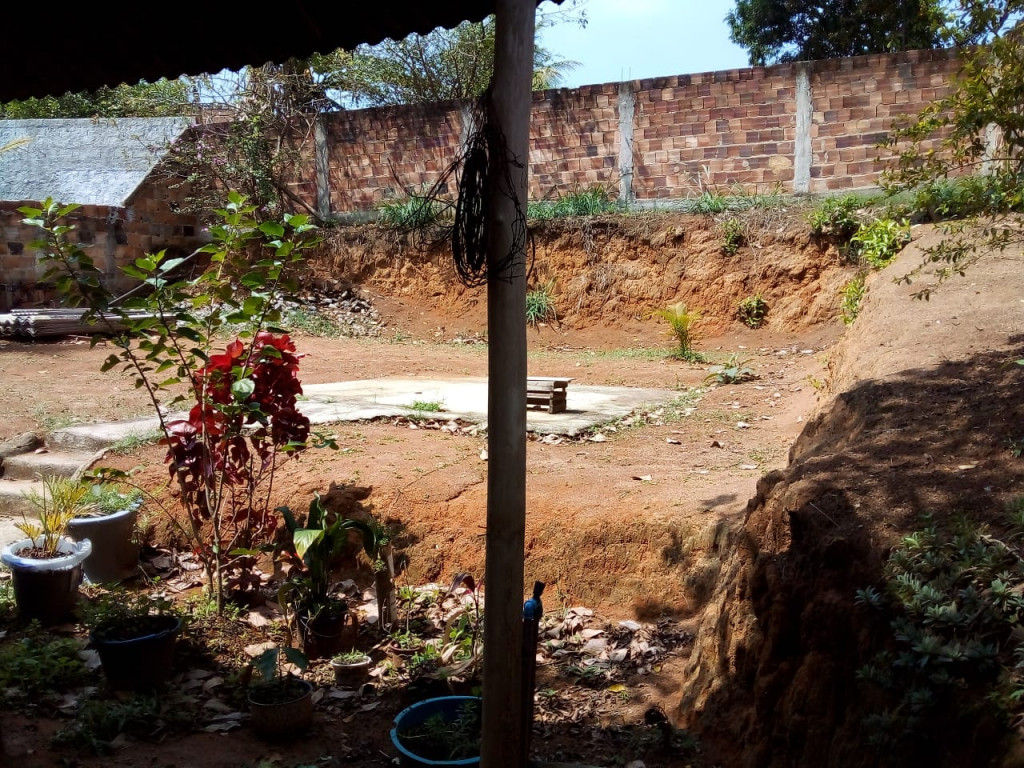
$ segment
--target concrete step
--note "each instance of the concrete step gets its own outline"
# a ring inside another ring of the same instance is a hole
[[[5,478],[0,478],[0,522],[13,529],[13,521],[20,521],[23,514],[32,517],[37,517],[36,509],[24,496],[33,491],[42,495],[44,488],[42,481],[22,479],[13,480]],[[6,543],[6,540],[0,537],[0,543]]]
[[[108,447],[130,436],[145,437],[152,435],[160,426],[156,417],[113,423],[76,425],[50,433],[46,441],[48,447],[55,450],[74,452],[94,452]]]
[[[40,451],[9,456],[4,462],[3,477],[10,480],[32,480],[54,476],[71,477],[94,459],[95,453],[88,453],[57,451]]]

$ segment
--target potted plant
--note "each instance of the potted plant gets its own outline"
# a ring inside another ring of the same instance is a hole
[[[331,578],[331,564],[348,544],[350,531],[357,530],[368,553],[374,552],[374,530],[364,522],[336,515],[331,522],[318,493],[314,495],[304,525],[299,525],[292,511],[286,506],[279,509],[292,536],[294,555],[288,555],[296,572],[282,586],[279,592],[281,605],[291,605],[303,650],[309,658],[330,657],[341,651],[344,644],[344,632],[348,603],[335,595]]]
[[[11,569],[16,603],[22,618],[38,620],[45,625],[56,624],[70,619],[78,599],[78,589],[82,579],[82,564],[91,552],[91,542],[87,539],[76,542],[65,536],[68,522],[80,511],[87,508],[86,489],[76,484],[63,482],[61,478],[50,477],[43,480],[44,493],[31,492],[26,495],[27,500],[37,508],[38,521],[24,517],[17,527],[27,537],[6,545],[0,553],[0,560]]]
[[[88,510],[81,510],[67,524],[68,535],[77,542],[87,538],[92,542],[92,553],[84,564],[85,578],[92,583],[104,583],[118,581],[131,576],[136,572],[139,548],[134,536],[137,513],[141,505],[141,494],[137,489],[125,494],[115,486],[107,484],[87,486],[92,503]]]
[[[351,687],[357,687],[364,678],[372,662],[371,657],[363,651],[353,650],[336,654],[330,661],[336,684]]]
[[[282,739],[297,735],[308,729],[312,721],[312,684],[283,669],[286,663],[293,665],[302,673],[308,665],[308,659],[300,650],[289,647],[273,647],[264,651],[255,661],[255,668],[262,680],[249,686],[248,697],[252,727],[257,734],[267,739]]]
[[[481,698],[473,696],[446,696],[424,700],[401,711],[394,719],[394,727],[390,732],[392,743],[399,752],[401,766],[474,766],[480,764]]]
[[[98,653],[105,676],[112,688],[144,690],[158,687],[170,676],[173,666],[176,641],[182,627],[182,619],[171,607],[169,601],[142,594],[112,592],[100,598],[91,610],[87,623],[91,626],[90,641]]]

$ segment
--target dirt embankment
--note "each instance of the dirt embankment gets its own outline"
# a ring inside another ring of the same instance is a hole
[[[753,211],[743,214],[744,245],[734,256],[723,252],[722,218],[660,214],[557,220],[532,226],[535,254],[528,288],[534,289],[553,281],[552,293],[560,323],[572,329],[640,321],[650,317],[652,311],[682,300],[703,314],[705,334],[722,333],[735,321],[738,301],[759,293],[770,308],[764,327],[776,331],[801,331],[835,319],[839,289],[852,272],[829,243],[810,236],[802,211]],[[322,280],[346,280],[389,298],[417,297],[453,322],[461,318],[484,318],[485,289],[467,289],[457,282],[447,245],[430,245],[427,237],[407,238],[371,226],[336,230],[311,262],[311,275]]]
[[[924,303],[909,298],[914,287],[898,286],[890,279],[916,265],[920,248],[938,235],[923,228],[895,265],[869,280],[870,292],[859,319],[831,354],[833,397],[823,402],[792,448],[789,467],[763,477],[742,525],[730,533],[720,580],[703,618],[685,677],[677,717],[698,731],[711,752],[730,766],[844,766],[907,765],[903,755],[882,755],[870,748],[863,716],[879,705],[857,681],[855,671],[879,651],[891,630],[854,605],[855,589],[880,584],[883,560],[901,535],[919,528],[926,513],[941,519],[963,511],[984,520],[1024,491],[1021,463],[1008,449],[1008,441],[1021,439],[1024,420],[1024,388],[1019,367],[1006,362],[1024,357],[1024,282],[1020,255],[989,257]],[[1006,746],[990,735],[950,730],[944,738],[917,745],[912,764],[987,765]]]

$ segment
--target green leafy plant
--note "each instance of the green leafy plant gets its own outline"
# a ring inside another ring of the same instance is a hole
[[[694,329],[700,318],[700,313],[696,311],[691,311],[684,302],[679,302],[664,309],[654,311],[654,315],[668,322],[677,342],[677,349],[673,355],[679,359],[696,363],[703,362],[703,356],[692,348],[694,337]]]
[[[731,256],[736,254],[745,242],[745,237],[742,223],[739,219],[733,218],[729,218],[722,222],[722,244],[721,249],[724,254]]]
[[[298,698],[309,690],[308,685],[290,671],[286,665],[292,665],[302,672],[308,668],[309,660],[305,654],[296,648],[285,646],[275,646],[265,650],[254,660],[253,667],[260,678],[249,686],[249,699],[263,704],[282,703]]]
[[[219,222],[210,228],[212,242],[197,251],[210,265],[194,280],[180,273],[187,258],[170,258],[166,252],[145,255],[123,268],[124,273],[142,283],[147,289],[116,305],[91,257],[68,237],[74,228],[63,221],[77,206],[61,206],[49,199],[37,207],[18,209],[45,235],[31,246],[43,252],[44,280],[55,285],[68,304],[88,307],[88,316],[111,333],[118,352],[107,357],[102,370],[120,369],[134,377],[136,385],[147,393],[158,418],[169,473],[184,515],[169,515],[169,519],[192,545],[204,568],[208,585],[223,608],[227,577],[248,567],[253,548],[268,540],[278,522],[268,502],[278,464],[306,448],[310,437],[310,422],[295,408],[301,390],[294,344],[286,334],[275,334],[281,297],[297,287],[290,275],[316,238],[306,216],[285,215],[283,222],[255,220],[255,207],[233,190],[224,208],[215,211]],[[171,420],[165,415],[171,407],[191,403],[186,418]],[[240,328],[238,336],[219,352],[219,336],[228,328]],[[110,470],[96,473],[103,478],[131,483],[128,473]],[[110,318],[116,319],[127,331],[117,331]]]
[[[451,204],[429,197],[421,195],[410,194],[404,198],[383,200],[376,205],[377,223],[383,227],[405,232],[426,229],[438,223],[450,208]]]
[[[760,293],[747,297],[740,301],[737,307],[737,315],[742,322],[749,327],[755,329],[761,327],[768,312],[769,308]]]
[[[906,220],[898,222],[892,219],[882,218],[861,226],[850,240],[852,251],[873,269],[879,269],[887,266],[896,255],[910,240],[910,225]]]
[[[59,544],[66,534],[68,523],[75,517],[87,515],[95,509],[95,503],[91,497],[89,485],[71,478],[55,476],[49,476],[43,479],[43,489],[42,494],[34,490],[24,494],[25,499],[35,508],[37,520],[24,515],[22,521],[14,525],[29,539],[36,540],[42,537],[42,543],[39,547],[44,558],[57,557]]]
[[[292,331],[300,331],[310,336],[325,338],[338,338],[348,335],[345,328],[330,316],[320,312],[298,308],[287,311],[284,322]]]
[[[443,403],[439,401],[424,401],[416,400],[409,407],[413,410],[419,412],[426,412],[435,413],[443,410]]]
[[[364,651],[352,650],[340,653],[332,657],[332,661],[339,664],[349,665],[362,663],[370,658]]]
[[[718,384],[732,384],[753,378],[757,375],[754,370],[747,365],[751,359],[740,359],[739,355],[734,353],[730,357],[726,363],[709,367],[709,375],[705,378],[705,382],[713,381]]]
[[[840,316],[844,323],[848,325],[853,323],[859,314],[864,296],[866,292],[865,275],[861,272],[843,286],[841,293]]]
[[[826,197],[808,215],[808,220],[813,234],[831,238],[838,242],[845,243],[855,234],[860,226],[860,222],[857,213],[862,204],[858,197],[851,195],[840,197]]]
[[[599,185],[595,185],[585,189],[578,189],[559,196],[553,200],[532,201],[527,204],[527,219],[540,220],[578,216],[592,216],[617,210],[617,206],[610,198],[608,189]]]
[[[462,705],[455,717],[447,717],[441,714],[433,715],[417,726],[398,731],[398,738],[404,746],[420,758],[435,761],[458,761],[478,756],[480,752],[481,721],[481,708],[478,700],[469,700]]]
[[[11,701],[46,694],[65,692],[88,682],[92,676],[79,655],[83,645],[73,638],[56,638],[45,632],[37,625],[31,625],[23,637],[0,644],[0,700]]]
[[[166,617],[181,618],[181,612],[163,595],[117,589],[100,595],[83,609],[85,623],[90,627],[95,638],[106,641],[121,641],[141,637],[164,628],[167,624]]]
[[[886,565],[884,590],[869,588],[857,591],[858,604],[884,613],[890,623],[892,649],[884,651],[859,671],[859,679],[887,693],[889,704],[868,718],[867,725],[875,743],[886,747],[928,734],[937,736],[954,723],[980,718],[992,718],[1000,722],[1021,711],[1024,698],[1024,636],[1020,633],[1024,611],[1024,549],[1024,508],[1016,514],[1010,509],[1002,535],[961,517],[950,530],[943,530],[933,523],[907,537],[893,550]]]
[[[57,731],[53,740],[54,745],[76,749],[76,751],[103,755],[113,751],[115,738],[122,735],[145,741],[163,739],[171,731],[193,727],[201,716],[193,701],[163,692],[159,695],[134,695],[126,699],[92,699],[82,702],[71,723]]]
[[[331,562],[347,547],[350,531],[357,531],[361,536],[364,548],[372,561],[378,549],[374,529],[365,522],[335,515],[332,519],[323,505],[320,495],[315,493],[304,524],[300,526],[289,506],[279,507],[292,540],[292,549],[284,554],[284,559],[289,560],[295,568],[295,573],[279,589],[281,605],[292,605],[297,616],[307,619],[346,610],[345,602],[332,597]]]
[[[526,295],[526,319],[528,324],[535,327],[543,322],[554,322],[557,318],[553,294],[555,281],[553,279],[535,289],[528,291]]]
[[[684,202],[684,210],[691,213],[709,216],[724,212],[728,206],[728,200],[725,196],[709,190],[705,190],[697,196],[689,199]]]

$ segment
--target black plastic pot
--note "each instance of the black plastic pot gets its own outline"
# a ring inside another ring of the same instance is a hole
[[[99,627],[91,634],[91,643],[98,652],[104,672],[110,686],[116,689],[127,689],[142,690],[156,688],[168,679],[173,666],[175,646],[182,624],[180,618],[170,615],[154,615],[144,618],[137,636],[126,639],[110,639],[105,635],[110,632],[110,627]]]
[[[311,683],[293,677],[287,684],[294,687],[294,696],[285,696],[283,701],[275,688],[280,682],[262,684],[251,687],[248,697],[252,728],[259,737],[269,740],[283,740],[297,736],[310,728],[313,712],[312,695],[313,687]]]
[[[92,553],[84,564],[85,577],[92,583],[102,583],[119,581],[133,575],[137,568],[139,547],[132,541],[136,517],[137,505],[112,514],[95,517],[75,518],[69,522],[67,528],[69,536],[76,541],[88,538],[92,543]]]
[[[310,659],[328,658],[338,654],[346,645],[345,631],[347,614],[336,615],[324,613],[311,617],[300,616],[299,620],[302,651]],[[350,642],[347,647],[352,647]]]
[[[78,601],[78,589],[82,579],[82,565],[92,551],[89,539],[76,543],[65,537],[58,545],[59,558],[41,559],[22,557],[18,553],[37,544],[42,544],[42,536],[34,542],[29,539],[20,540],[5,547],[0,555],[0,560],[11,569],[16,603],[21,617],[30,620],[34,619],[45,625],[54,625],[71,620]]]

